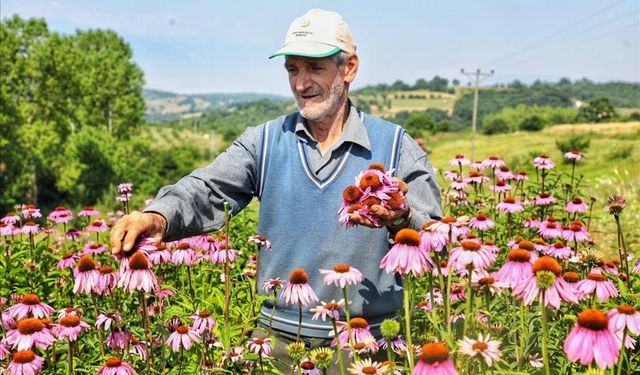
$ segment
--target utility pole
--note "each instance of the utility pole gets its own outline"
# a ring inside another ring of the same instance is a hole
[[[467,72],[463,69],[461,69],[461,74],[465,75],[470,78],[475,77],[474,99],[472,119],[472,138],[470,158],[471,162],[475,162],[474,156],[477,125],[477,112],[479,96],[479,83],[486,78],[494,74],[494,70],[492,70],[488,73],[482,73],[479,68],[474,72]]]

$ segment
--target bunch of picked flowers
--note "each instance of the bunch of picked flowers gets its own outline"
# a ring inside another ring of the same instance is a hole
[[[344,188],[342,204],[338,213],[340,223],[350,227],[355,224],[351,221],[352,215],[360,215],[362,218],[370,220],[373,224],[378,224],[379,218],[371,213],[371,207],[375,205],[379,205],[387,209],[396,211],[405,209],[405,203],[404,194],[399,188],[398,181],[391,178],[392,171],[385,171],[385,167],[379,163],[373,163],[364,171],[355,177],[355,184]]]

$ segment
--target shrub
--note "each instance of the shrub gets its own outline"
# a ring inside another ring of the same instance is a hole
[[[482,128],[482,132],[487,135],[503,133],[507,133],[510,129],[507,121],[501,118],[495,118],[489,121],[486,121]]]
[[[540,117],[536,115],[533,115],[526,118],[520,123],[519,128],[520,130],[533,132],[534,131],[539,131],[543,129],[544,127],[544,123],[541,117]]]
[[[573,135],[566,139],[560,140],[556,140],[556,146],[563,154],[567,152],[577,150],[575,151],[585,152],[589,148],[590,144],[590,134],[583,134],[581,135]]]
[[[633,152],[634,148],[634,145],[627,145],[617,148],[613,149],[607,156],[608,161],[609,160],[623,160],[629,158]]]

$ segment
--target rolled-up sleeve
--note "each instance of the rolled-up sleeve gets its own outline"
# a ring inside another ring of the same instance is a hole
[[[251,200],[255,194],[257,182],[257,157],[261,131],[259,126],[246,128],[243,134],[208,166],[194,171],[181,179],[175,184],[162,187],[153,201],[143,211],[160,213],[167,220],[167,227],[164,237],[165,242],[204,233],[210,231],[220,229],[224,223],[224,201],[229,203],[231,214],[234,215],[241,211]]]
[[[430,162],[427,155],[411,136],[405,133],[401,144],[400,155],[398,162],[398,178],[402,179],[408,186],[407,200],[411,208],[411,220],[409,227],[419,231],[428,220],[438,220],[442,218],[441,199],[440,189],[435,176]]]

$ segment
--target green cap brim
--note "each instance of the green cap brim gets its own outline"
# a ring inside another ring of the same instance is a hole
[[[269,57],[269,59],[279,56],[298,56],[316,58],[322,58],[330,56],[342,50],[338,47],[335,48],[327,52],[320,54],[313,54],[288,51],[277,52]]]

